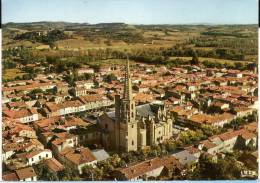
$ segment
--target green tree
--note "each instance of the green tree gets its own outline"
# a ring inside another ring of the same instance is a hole
[[[199,59],[197,54],[196,51],[193,51],[192,56],[191,64],[194,65],[198,65],[199,63]]]
[[[88,166],[83,167],[83,174],[84,180],[90,180],[94,181],[92,180],[98,181],[102,180],[103,175],[103,171],[102,170],[98,168],[93,168],[92,166],[86,165]]]
[[[117,80],[117,77],[112,73],[113,74],[109,74],[104,77],[104,81],[108,83],[112,83],[110,82]]]

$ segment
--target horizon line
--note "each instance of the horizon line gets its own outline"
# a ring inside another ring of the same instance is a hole
[[[191,23],[135,23],[117,22],[102,22],[94,23],[84,22],[80,22],[74,21],[76,22],[70,21],[62,21],[64,20],[59,21],[43,20],[39,20],[41,21],[37,21],[19,22],[20,21],[16,22],[11,21],[4,23],[3,21],[2,24],[3,25],[12,23],[17,24],[35,23],[45,23],[43,22],[49,23],[47,22],[54,23],[68,23],[85,24],[93,25],[102,24],[114,24],[118,23],[119,24],[136,25],[258,25],[258,23],[215,23],[205,22],[201,22],[195,23],[197,22]]]

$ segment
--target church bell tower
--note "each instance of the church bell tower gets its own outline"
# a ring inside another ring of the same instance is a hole
[[[115,131],[116,133],[116,142],[117,150],[120,151],[133,151],[137,150],[137,129],[136,114],[135,103],[133,99],[132,92],[132,87],[130,70],[129,61],[127,57],[125,68],[125,75],[123,99],[118,94],[115,98],[115,107],[116,127]]]

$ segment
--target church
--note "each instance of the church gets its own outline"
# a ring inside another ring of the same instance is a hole
[[[152,103],[139,106],[135,106],[135,102],[132,95],[132,87],[130,69],[129,65],[129,61],[127,58],[125,69],[124,91],[122,99],[119,94],[115,96],[115,112],[105,113],[98,117],[98,122],[102,130],[102,143],[105,149],[109,151],[124,152],[135,151],[143,148],[147,146],[157,145],[172,136],[172,125],[173,121],[169,112],[167,112],[166,107],[161,103]]]

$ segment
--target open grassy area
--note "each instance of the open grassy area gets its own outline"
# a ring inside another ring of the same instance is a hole
[[[3,74],[3,79],[6,80],[11,80],[18,76],[22,77],[24,74],[27,74],[23,72],[19,69],[7,69],[3,71],[2,76]]]
[[[17,48],[22,47],[28,49],[34,58],[29,62],[34,62],[39,57],[44,59],[44,57],[56,57],[63,60],[75,58],[75,61],[82,61],[75,57],[91,57],[91,60],[95,60],[95,64],[105,65],[108,64],[120,64],[119,57],[120,59],[127,49],[130,57],[134,60],[147,63],[151,61],[151,63],[162,62],[164,58],[169,57],[173,60],[181,56],[180,58],[184,60],[191,60],[192,53],[189,50],[196,51],[200,62],[207,61],[212,62],[233,64],[238,62],[244,64],[251,62],[257,62],[257,56],[258,52],[257,47],[258,40],[257,35],[257,25],[220,25],[216,26],[198,25],[128,25],[123,23],[99,24],[79,24],[64,22],[36,22],[25,24],[8,24],[4,26],[3,37],[3,48],[12,48],[17,51]],[[15,62],[19,62],[19,54],[10,52],[5,54],[5,57]],[[42,31],[47,32],[43,40],[38,34],[38,31]],[[48,32],[50,26],[55,30],[52,33]],[[105,58],[115,58],[104,61]],[[215,58],[205,58],[211,56]],[[28,31],[27,34],[22,33]]]
[[[235,60],[220,59],[212,58],[203,57],[199,57],[199,62],[207,61],[215,63],[219,63],[224,64],[224,63],[235,64],[237,62],[239,62],[243,64],[247,64],[251,62],[247,61],[244,61],[240,60],[242,61],[237,60],[233,61]],[[180,59],[184,60],[185,61],[189,61],[193,58],[191,57],[170,57],[171,60]]]

